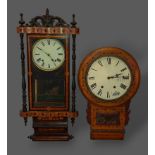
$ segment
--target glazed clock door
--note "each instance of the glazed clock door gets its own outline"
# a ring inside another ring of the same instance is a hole
[[[68,109],[69,99],[69,94],[68,90],[70,89],[68,87],[69,75],[65,73],[69,73],[69,58],[67,58],[68,54],[69,54],[68,47],[68,38],[65,36],[41,36],[29,35],[28,37],[28,41],[30,45],[28,52],[30,64],[28,67],[30,74],[29,75],[30,109],[33,110],[66,110]]]

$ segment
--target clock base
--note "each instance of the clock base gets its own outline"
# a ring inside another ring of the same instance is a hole
[[[41,136],[34,135],[27,137],[29,138],[33,141],[68,141],[72,139],[74,137],[71,135],[68,134],[64,135],[57,135],[53,136],[55,135],[51,136],[42,136],[40,135]]]
[[[91,127],[90,128],[90,138],[93,140],[122,140],[124,139],[125,131],[125,125],[127,125],[129,118],[129,112],[130,114],[129,106],[129,102],[126,103],[126,104],[122,106],[108,107],[103,107],[97,106],[93,104],[88,104],[87,111],[87,120]]]
[[[120,133],[110,132],[112,133],[106,132],[98,132],[92,131],[90,135],[90,138],[93,140],[123,140],[124,138],[124,133],[122,133],[124,132]]]
[[[33,121],[34,134],[33,135],[28,137],[29,138],[33,141],[67,141],[72,139],[74,137],[71,135],[69,135],[68,130],[68,119],[64,118],[64,120],[53,121],[49,120],[39,120],[36,118],[34,118]]]

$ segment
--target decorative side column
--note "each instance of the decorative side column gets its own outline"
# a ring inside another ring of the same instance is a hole
[[[72,34],[72,112],[75,112],[76,110],[75,105],[76,95],[75,97],[76,85],[76,76],[75,78],[76,74],[76,52],[75,54],[76,48],[76,34]],[[72,23],[71,21],[72,28],[76,28],[77,22],[75,20],[75,14],[74,13],[72,17],[73,17]],[[76,118],[71,118],[72,127],[74,125],[75,119]]]
[[[24,37],[24,33],[20,33],[20,41],[21,55],[21,64],[22,78],[22,99],[23,103],[22,107],[22,111],[25,112],[27,111],[26,95],[26,87],[25,72],[25,61],[24,46],[24,39],[23,41]],[[23,15],[21,12],[20,16],[21,18],[19,22],[20,26],[23,27],[25,23],[25,21],[23,19]],[[24,117],[24,120],[26,126],[27,124],[27,117]]]

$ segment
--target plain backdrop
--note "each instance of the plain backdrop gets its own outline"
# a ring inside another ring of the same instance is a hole
[[[148,68],[147,63],[148,39],[147,12],[148,4],[147,0],[70,0],[8,0],[8,155],[61,155],[59,154],[68,155],[72,155],[87,154],[92,155],[97,154],[114,155],[147,155],[148,143],[147,136],[148,138],[148,119],[147,114],[148,109],[147,96],[148,89],[147,86],[148,78],[147,74]],[[133,99],[130,106],[131,111],[129,124],[126,128],[126,133],[125,140],[121,141],[108,140],[96,141],[90,140],[89,135],[90,130],[87,122],[86,121],[86,101],[82,94],[77,86],[76,100],[77,108],[79,112],[79,116],[74,127],[70,127],[70,133],[74,134],[74,139],[68,142],[33,142],[26,137],[33,133],[31,119],[29,119],[28,125],[26,128],[24,125],[23,119],[19,117],[19,112],[22,107],[21,80],[20,46],[19,41],[19,36],[16,32],[16,26],[18,25],[19,17],[19,13],[24,12],[24,19],[28,22],[32,17],[44,14],[47,7],[49,8],[51,14],[63,17],[69,24],[71,21],[72,13],[76,13],[76,17],[81,33],[77,38],[77,70],[82,59],[93,50],[100,47],[119,47],[124,49],[133,55],[139,64],[141,71],[141,84],[139,90]]]

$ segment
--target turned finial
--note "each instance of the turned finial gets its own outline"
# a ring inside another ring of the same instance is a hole
[[[20,21],[19,22],[20,26],[22,26],[26,23],[25,22],[23,19],[23,13],[21,13],[20,16]]]

